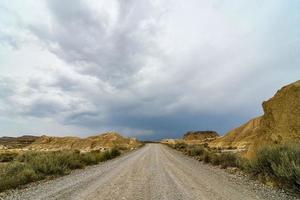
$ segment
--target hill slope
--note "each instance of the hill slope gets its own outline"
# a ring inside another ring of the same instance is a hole
[[[219,136],[217,132],[213,131],[190,131],[185,134],[184,135],[183,139],[186,140],[202,140],[211,139],[215,138]]]
[[[252,156],[255,150],[265,145],[292,143],[300,143],[300,81],[297,81],[280,89],[272,98],[262,104],[264,112],[262,116],[251,120],[245,124],[231,131],[223,136],[213,141],[208,145],[211,147],[216,147],[227,148],[232,147],[240,149],[245,149],[247,152],[247,156]]]
[[[125,149],[129,149],[136,148],[142,144],[140,142],[133,138],[124,137],[119,134],[114,132],[109,132],[111,133],[106,133],[99,135],[86,138],[70,137],[55,137],[43,136],[38,139],[33,143],[27,147],[28,149],[37,150],[73,150],[77,149],[82,151],[99,150],[103,150],[115,147],[117,147]]]
[[[29,145],[38,139],[40,137],[35,136],[25,135],[24,136],[18,137],[0,137],[0,149],[13,148],[20,148],[25,147]]]

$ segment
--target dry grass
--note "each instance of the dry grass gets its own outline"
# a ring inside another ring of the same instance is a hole
[[[300,195],[300,146],[285,146],[279,145],[281,146],[267,147],[263,148],[258,151],[255,158],[250,161],[248,166],[246,170],[255,177],[257,177],[264,182],[271,182],[282,188],[298,193]]]
[[[39,180],[46,178],[50,176],[59,176],[69,174],[71,170],[81,168],[83,168],[87,165],[91,165],[114,158],[120,155],[122,153],[117,149],[112,149],[104,152],[96,151],[85,153],[81,153],[78,151],[67,151],[45,152],[27,152],[18,156],[11,162],[5,165],[0,166],[0,192],[9,189],[17,187],[34,181]]]
[[[18,155],[18,153],[16,152],[7,151],[3,151],[1,152],[0,153],[0,163],[3,162],[10,162],[14,160],[15,160]]]
[[[258,179],[266,183],[266,182],[271,183],[279,187],[300,195],[300,147],[291,145],[287,146],[283,145],[279,145],[272,147],[266,147],[261,149],[256,152],[256,156],[250,160],[239,156],[238,154],[234,153],[227,152],[223,153],[217,149],[210,149],[203,146],[180,144],[173,146],[173,148],[181,151],[190,156],[195,157],[199,160],[205,163],[209,163],[213,165],[219,166],[222,168],[235,167],[240,169]]]

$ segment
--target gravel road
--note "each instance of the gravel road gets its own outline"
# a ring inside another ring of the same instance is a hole
[[[81,170],[75,171],[69,175],[52,180],[30,185],[27,189],[22,189],[13,191],[3,199],[26,200],[26,199],[69,200],[128,200],[146,200],[150,199],[161,200],[233,200],[272,199],[294,199],[281,192],[276,191],[263,187],[259,184],[250,181],[243,177],[231,174],[218,168],[203,164],[161,144],[149,144],[138,150],[107,162]]]

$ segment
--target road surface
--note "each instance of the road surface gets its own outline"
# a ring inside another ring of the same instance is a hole
[[[4,199],[17,199],[24,200],[28,199],[67,200],[151,200],[240,200],[265,199],[283,199],[273,193],[267,195],[264,191],[256,190],[242,179],[228,173],[223,170],[204,164],[186,156],[166,146],[159,144],[149,144],[138,150],[115,159],[83,170],[79,170],[75,171],[69,175],[60,178],[31,185],[27,189],[17,190]]]

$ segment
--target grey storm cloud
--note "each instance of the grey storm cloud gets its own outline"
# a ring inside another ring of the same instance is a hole
[[[62,2],[57,0],[47,2],[52,19],[51,25],[43,27],[31,25],[30,30],[41,39],[41,41],[46,42],[50,50],[69,63],[75,64],[82,73],[94,74],[100,78],[109,81],[113,84],[123,83],[126,79],[145,65],[145,58],[153,56],[155,45],[153,40],[156,33],[158,24],[152,21],[159,17],[158,13],[154,13],[149,1],[118,1],[118,13],[114,20],[106,11],[99,12],[93,12],[92,5],[88,5],[80,0],[70,0]]]
[[[282,86],[299,79],[300,69],[300,41],[298,36],[300,32],[297,6],[290,4],[288,6],[279,1],[265,1],[261,3],[245,1],[240,1],[233,7],[222,1],[201,1],[191,0],[187,2],[166,0],[160,1],[149,0],[133,1],[97,1],[69,0],[65,1],[49,0],[42,3],[41,12],[43,17],[37,21],[35,14],[26,21],[11,24],[8,19],[6,26],[0,25],[0,44],[15,46],[26,51],[23,58],[29,56],[30,64],[16,63],[15,71],[35,66],[42,69],[28,70],[29,76],[0,76],[0,118],[9,115],[12,119],[21,117],[25,118],[46,119],[46,123],[54,122],[64,126],[84,127],[90,132],[101,130],[114,130],[123,131],[127,134],[133,133],[144,139],[151,138],[175,137],[188,130],[213,129],[222,133],[261,113],[261,102],[269,98]],[[23,19],[15,15],[18,11],[5,14],[7,20],[11,14],[17,19]],[[42,61],[35,58],[44,56]],[[31,56],[26,48],[33,52]],[[9,38],[15,38],[13,43]]]

